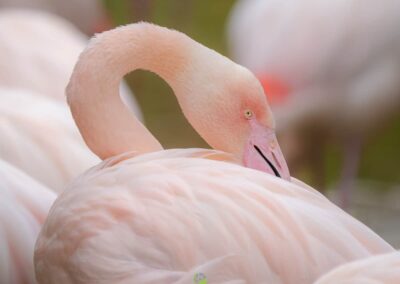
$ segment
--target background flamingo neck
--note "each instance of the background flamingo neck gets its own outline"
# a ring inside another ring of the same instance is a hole
[[[119,96],[119,84],[124,75],[136,69],[142,69],[154,72],[167,81],[174,90],[180,89],[185,81],[183,77],[187,63],[187,59],[190,55],[190,45],[194,43],[186,35],[146,23],[141,23],[133,25],[126,26],[101,34],[97,38],[93,39],[88,47],[81,55],[72,75],[67,90],[67,95],[73,116],[79,128],[82,135],[90,149],[98,156],[103,159],[128,151],[136,151],[142,153],[161,150],[162,146],[154,137],[123,104]]]

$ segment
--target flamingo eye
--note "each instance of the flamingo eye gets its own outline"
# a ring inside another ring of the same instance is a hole
[[[251,119],[253,116],[253,112],[250,110],[245,110],[244,113],[245,118],[247,119]]]

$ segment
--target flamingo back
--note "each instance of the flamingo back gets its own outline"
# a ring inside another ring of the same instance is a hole
[[[229,157],[217,151],[191,149],[187,150],[170,150],[135,156],[116,157],[93,168],[77,179],[61,195],[54,205],[38,240],[35,254],[36,272],[40,283],[189,283],[197,273],[203,273],[211,283],[310,283],[334,267],[346,262],[380,253],[391,252],[393,248],[368,228],[328,201],[322,194],[294,179],[290,182],[235,164]]]

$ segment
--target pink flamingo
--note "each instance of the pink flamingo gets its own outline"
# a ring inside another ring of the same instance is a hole
[[[194,279],[208,279],[209,283],[310,283],[322,274],[343,263],[381,253],[392,252],[393,248],[368,228],[334,205],[318,192],[290,176],[275,136],[273,118],[260,83],[248,70],[194,41],[182,33],[146,23],[140,23],[121,27],[97,36],[80,56],[67,89],[67,97],[75,120],[88,146],[104,161],[75,180],[59,197],[50,211],[35,247],[35,270],[39,283],[155,283],[192,283]],[[215,150],[197,149],[181,149],[165,150],[151,134],[122,104],[118,94],[118,84],[124,74],[137,69],[154,71],[170,84],[184,113],[192,125]]]
[[[390,253],[371,257],[348,263],[340,266],[320,278],[315,284],[320,284],[355,283],[360,284],[364,283],[366,284],[370,283],[379,284],[395,284],[400,283],[400,252],[397,251]]]
[[[12,166],[1,160],[0,161],[0,283],[9,284],[36,284],[35,279],[33,261],[34,244],[50,207],[56,197],[54,193],[28,176]]]
[[[24,171],[34,178],[57,192],[61,191],[70,180],[98,162],[97,158],[88,150],[78,132],[65,102],[65,89],[77,58],[87,43],[87,38],[73,26],[62,18],[44,12],[24,10],[1,10],[0,15],[0,117],[0,157],[10,163]],[[125,84],[121,84],[121,94],[125,102],[141,120],[142,116],[134,97]]]
[[[70,23],[64,19],[52,14],[41,11],[29,10],[7,9],[0,11],[0,86],[30,90],[65,103],[65,89],[79,55],[86,45],[88,40],[86,36]],[[142,115],[134,96],[126,84],[122,81],[121,88],[121,94],[125,102],[142,121]]]
[[[342,206],[348,205],[354,180],[357,174],[363,143],[367,138],[381,129],[383,124],[397,114],[400,108],[400,38],[399,34],[400,16],[400,2],[396,0],[389,0],[382,2],[371,0],[326,1],[276,0],[240,0],[234,7],[228,26],[228,32],[233,53],[236,60],[257,74],[262,81],[269,97],[276,98],[273,108],[278,121],[278,133],[283,140],[282,146],[290,164],[304,163],[306,158],[312,162],[316,183],[321,187],[326,186],[324,179],[323,154],[324,146],[335,137],[344,146],[343,165],[339,186]]]
[[[67,107],[61,103],[27,90],[0,87],[0,158],[17,167],[35,179],[57,192],[61,191],[68,182],[99,161],[96,156],[87,150],[81,137],[73,122],[71,115]]]

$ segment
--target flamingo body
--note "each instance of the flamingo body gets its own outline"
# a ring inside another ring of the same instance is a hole
[[[126,155],[107,160],[80,177],[59,197],[50,213],[36,247],[36,272],[40,283],[189,283],[195,273],[203,272],[211,283],[223,283],[231,281],[235,283],[311,283],[320,275],[345,262],[393,250],[390,246],[365,226],[334,205],[318,192],[296,180],[290,182],[227,162],[226,154],[209,150],[169,150],[131,157]]]
[[[98,160],[91,152],[87,150],[66,106],[61,103],[25,90],[0,88],[0,158],[17,167],[34,178],[58,192],[62,190],[68,182],[88,168],[96,164]]]
[[[71,24],[63,19],[51,14],[39,11],[19,10],[6,10],[0,11],[0,38],[1,42],[0,49],[1,68],[0,79],[0,85],[7,87],[14,87],[28,89],[61,101],[65,101],[65,88],[71,74],[74,65],[79,54],[85,46],[87,41],[86,37]]]
[[[66,20],[47,12],[32,10],[4,9],[0,13],[0,85],[6,87],[30,90],[65,103],[65,90],[75,64],[81,52],[87,45],[87,37]],[[134,96],[126,84],[122,81],[121,88],[121,96],[130,109],[142,120],[142,115]]]
[[[10,284],[36,284],[33,263],[33,258],[34,244],[51,205],[55,199],[55,194],[45,187],[17,169],[3,161],[0,160],[0,282]]]
[[[0,118],[2,122],[0,126],[0,157],[21,169],[39,181],[58,192],[62,190],[67,182],[97,162],[97,158],[87,150],[78,132],[65,103],[65,89],[77,58],[86,45],[88,39],[68,22],[54,15],[39,11],[19,10],[1,10],[0,15],[0,86]],[[121,84],[121,94],[127,106],[141,119],[141,113],[132,94],[126,86]]]

